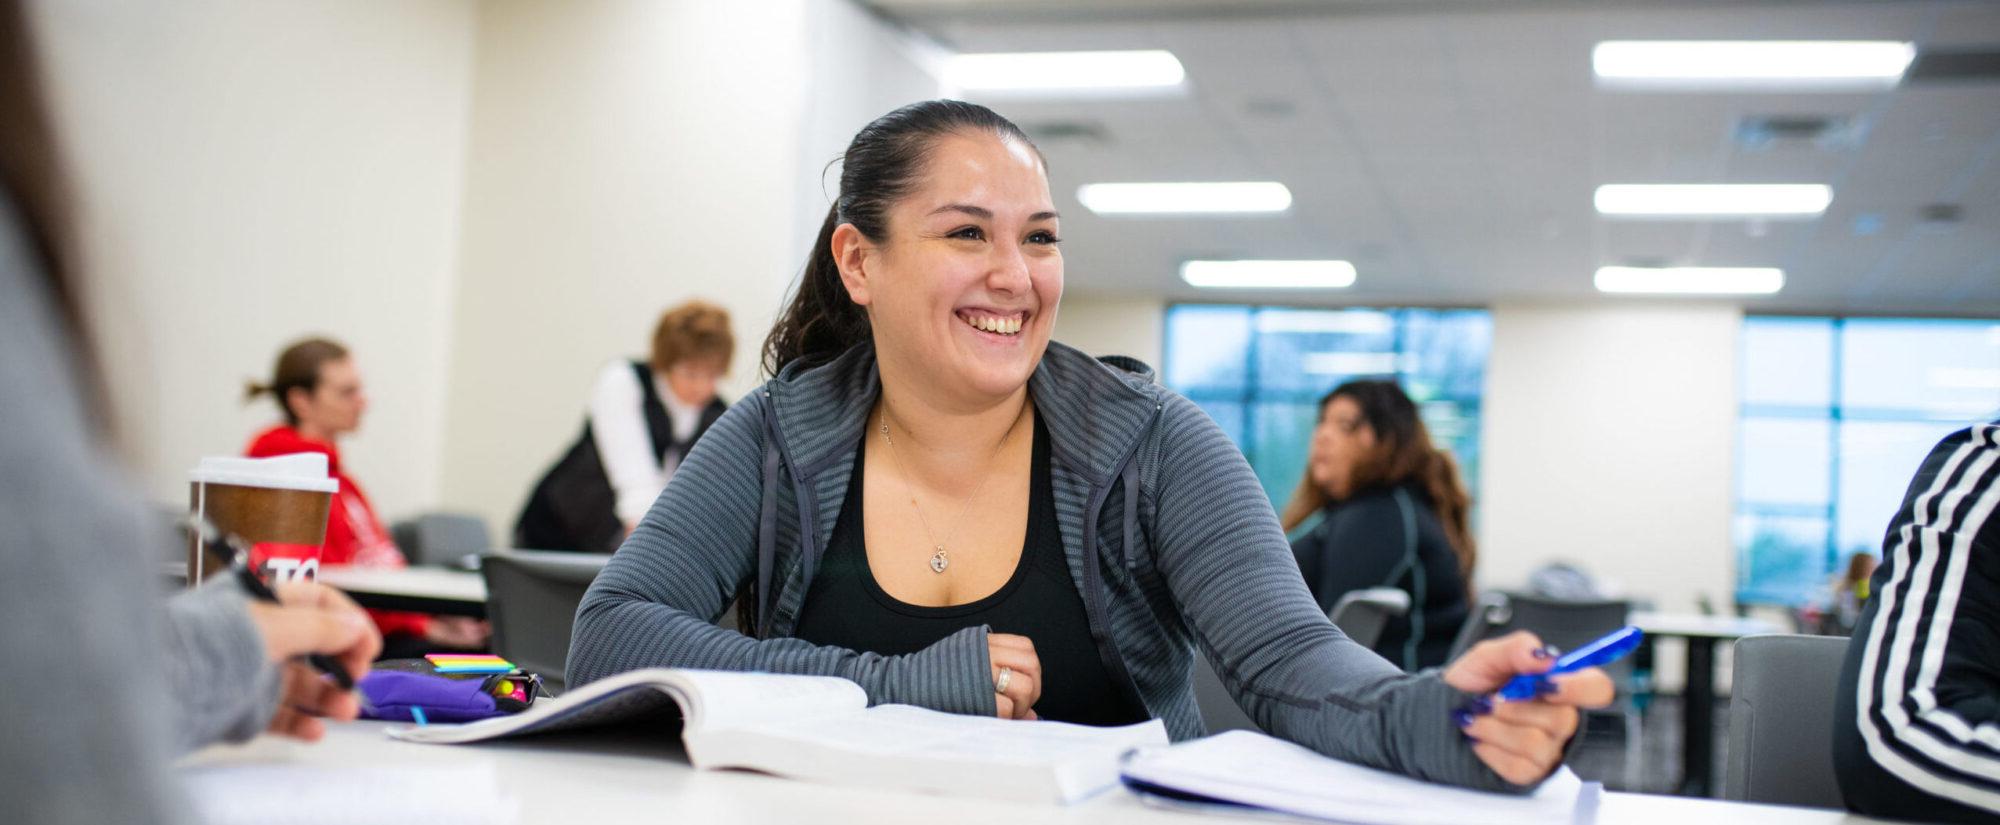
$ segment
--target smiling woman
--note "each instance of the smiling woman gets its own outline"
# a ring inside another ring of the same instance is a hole
[[[1546,671],[1550,660],[1527,634],[1479,645],[1447,670],[1407,674],[1342,636],[1311,598],[1255,474],[1214,423],[1131,359],[1097,360],[1049,340],[1064,286],[1058,224],[1042,156],[1016,126],[981,105],[932,100],[898,109],[863,128],[845,153],[840,193],[821,230],[795,296],[765,343],[771,380],[719,420],[592,586],[578,612],[568,671],[578,685],[638,667],[663,666],[839,675],[861,684],[874,703],[906,703],[952,712],[1105,725],[1159,717],[1177,739],[1203,732],[1189,680],[1195,654],[1206,655],[1243,708],[1267,731],[1335,757],[1459,785],[1518,789],[1548,776],[1577,727],[1576,707],[1608,702],[1611,683],[1597,670],[1560,678],[1552,695],[1495,707],[1479,699],[1518,673]],[[713,626],[736,595],[751,637]]]

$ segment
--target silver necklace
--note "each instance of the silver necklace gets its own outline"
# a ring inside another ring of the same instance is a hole
[[[938,541],[935,533],[917,501],[912,476],[902,462],[890,431],[888,414],[885,406],[881,414],[880,432],[890,447],[892,458],[896,463],[910,497],[910,502],[934,547],[934,551],[927,564],[935,574],[943,574],[949,566],[948,541]],[[954,532],[946,536],[947,540],[954,537],[956,529],[964,524],[966,516],[992,474],[986,473],[966,503],[952,527]],[[1020,420],[1019,416],[1004,435],[987,463],[988,469],[1011,437]]]

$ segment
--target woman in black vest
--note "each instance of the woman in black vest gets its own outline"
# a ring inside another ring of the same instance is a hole
[[[1394,587],[1411,595],[1410,612],[1391,621],[1373,649],[1408,672],[1445,663],[1455,634],[1466,617],[1475,550],[1468,524],[1469,498],[1450,455],[1434,446],[1412,400],[1393,381],[1365,380],[1343,383],[1322,399],[1307,470],[1281,521],[1288,534],[1315,513],[1324,515],[1320,523],[1292,544],[1306,582],[1323,609],[1331,609],[1346,592],[1376,587]]]
[[[581,436],[536,486],[516,526],[515,543],[520,548],[611,553],[654,502],[697,439],[727,408],[716,394],[717,381],[727,372],[735,344],[726,310],[702,301],[689,301],[664,313],[654,331],[650,362],[614,360],[601,371],[592,393],[587,421]]]

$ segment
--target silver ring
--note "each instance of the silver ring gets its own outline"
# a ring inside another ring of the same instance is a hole
[[[1005,693],[1010,683],[1012,674],[1011,668],[1003,666],[999,669],[999,674],[995,682],[995,692],[1003,694]]]

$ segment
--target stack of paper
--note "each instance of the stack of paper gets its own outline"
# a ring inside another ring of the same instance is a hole
[[[1136,791],[1177,800],[1193,800],[1264,809],[1304,817],[1365,825],[1456,825],[1475,822],[1487,825],[1583,825],[1593,820],[1599,785],[1585,783],[1564,767],[1529,795],[1515,796],[1443,786],[1330,759],[1299,746],[1257,733],[1239,730],[1134,755],[1123,767],[1122,780]]]

